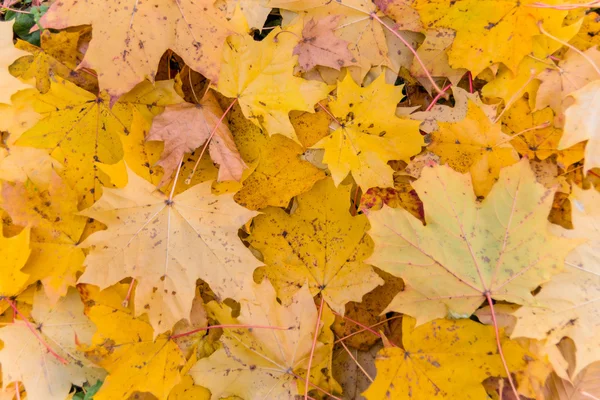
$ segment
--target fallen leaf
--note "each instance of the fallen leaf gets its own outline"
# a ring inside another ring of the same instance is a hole
[[[107,92],[111,99],[111,103],[147,78],[153,79],[156,73],[159,60],[164,52],[171,49],[182,57],[187,65],[214,81],[218,81],[221,52],[226,38],[230,33],[229,25],[222,14],[210,0],[191,0],[183,3],[158,0],[152,0],[134,4],[131,10],[114,1],[94,0],[83,2],[76,0],[68,0],[53,4],[39,22],[44,28],[62,29],[72,26],[91,25],[94,33],[84,59],[78,68],[90,68],[96,70],[101,89]]]
[[[348,74],[343,81],[338,84],[337,97],[329,102],[328,107],[336,120],[336,127],[331,135],[322,139],[312,147],[326,150],[322,161],[328,165],[336,186],[350,173],[361,188],[365,190],[377,186],[386,187],[393,186],[393,169],[386,164],[390,160],[403,160],[408,161],[410,157],[419,153],[424,142],[418,128],[419,122],[395,117],[396,104],[402,99],[402,86],[387,85],[383,74],[367,87],[363,88],[357,85]]]
[[[102,198],[82,214],[100,221],[108,226],[107,230],[94,233],[80,247],[92,247],[85,262],[86,270],[78,281],[96,285],[103,289],[127,277],[136,278],[137,284],[135,302],[136,316],[147,313],[156,334],[169,330],[178,320],[189,317],[197,279],[204,279],[214,292],[223,297],[243,297],[252,281],[252,272],[260,264],[237,237],[238,229],[256,214],[235,204],[230,193],[218,197],[211,193],[210,182],[197,185],[172,198],[156,190],[153,185],[130,172],[128,185],[121,189],[105,189]]]
[[[454,316],[469,317],[486,299],[486,292],[494,299],[520,304],[534,304],[534,299],[530,292],[562,269],[565,255],[578,243],[552,235],[548,230],[546,219],[552,203],[553,190],[545,188],[536,182],[527,160],[523,160],[515,165],[504,169],[492,191],[482,203],[476,202],[469,176],[460,174],[445,166],[436,166],[424,169],[420,179],[412,183],[424,205],[426,226],[403,209],[393,209],[385,206],[379,211],[368,213],[371,229],[369,233],[375,244],[374,254],[366,261],[377,267],[402,278],[410,289],[400,293],[386,309],[414,316],[419,325],[439,317]]]
[[[29,247],[30,233],[30,229],[26,228],[21,233],[14,237],[6,238],[1,230],[0,233],[0,260],[2,260],[2,269],[0,269],[0,297],[12,297],[17,295],[23,290],[28,279],[28,275],[21,271],[31,252]]]
[[[342,16],[331,15],[318,20],[312,19],[305,23],[302,33],[302,39],[294,48],[293,54],[298,56],[298,62],[302,71],[307,71],[318,65],[329,67],[338,70],[345,66],[355,65],[356,63],[352,54],[348,49],[349,43],[335,35],[335,30]]]
[[[209,153],[214,162],[220,165],[218,180],[240,180],[243,172],[247,167],[236,148],[230,131],[226,124],[221,121],[223,112],[213,94],[209,91],[199,104],[183,103],[166,106],[164,111],[155,118],[149,133],[146,139],[150,141],[164,141],[165,145],[161,159],[157,164],[162,166],[165,172],[161,186],[163,186],[180,164],[185,153],[193,152],[210,138]],[[214,129],[214,136],[210,136]]]

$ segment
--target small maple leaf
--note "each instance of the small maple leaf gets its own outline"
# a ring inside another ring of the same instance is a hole
[[[552,235],[548,230],[547,216],[552,204],[554,189],[547,189],[537,182],[526,159],[502,170],[498,181],[487,198],[480,205],[476,201],[469,176],[459,174],[445,165],[424,169],[420,178],[412,184],[424,204],[426,225],[402,209],[394,209],[384,206],[381,211],[370,212],[368,216],[372,228],[369,232],[375,243],[374,254],[366,261],[401,278],[412,288],[400,293],[386,309],[405,313],[417,318],[419,324],[448,315],[469,316],[478,308],[488,295],[492,298],[520,304],[530,304],[535,302],[530,292],[564,267],[564,257],[578,243]]]
[[[217,90],[227,97],[234,98],[238,101],[245,116],[258,126],[266,130],[269,135],[279,134],[295,139],[295,133],[288,115],[291,110],[314,112],[314,105],[320,100],[326,97],[331,88],[323,82],[305,80],[294,75],[296,56],[290,56],[297,42],[294,35],[281,33],[282,29],[278,27],[259,43],[250,36],[233,36],[228,39],[229,44],[224,51],[224,62]]]
[[[327,164],[337,186],[350,172],[359,186],[365,190],[371,187],[393,187],[393,169],[386,163],[391,160],[409,160],[411,156],[418,154],[425,142],[418,128],[419,122],[398,118],[395,114],[397,104],[402,98],[403,86],[394,86],[386,83],[384,73],[368,86],[363,88],[357,85],[349,74],[338,85],[336,98],[329,102],[328,107],[335,118],[337,125],[333,133],[320,141],[312,147],[326,150],[322,161]]]
[[[345,66],[357,65],[352,53],[348,49],[348,42],[335,35],[335,30],[338,25],[339,21],[342,17],[337,15],[331,15],[318,20],[310,19],[305,25],[302,32],[302,39],[296,46],[293,51],[293,55],[299,55],[298,60],[301,70],[307,71],[318,65],[329,67],[338,70]]]
[[[247,168],[236,147],[228,127],[220,120],[223,112],[212,92],[208,92],[199,104],[183,103],[166,106],[164,112],[154,118],[150,131],[147,137],[147,141],[164,141],[165,145],[162,157],[158,164],[162,166],[165,172],[163,179],[159,186],[163,186],[177,168],[184,154],[193,151],[210,139],[209,150],[210,155],[214,162],[220,165],[218,180],[241,180],[243,171]],[[216,129],[214,136],[210,134]]]
[[[94,233],[82,243],[81,247],[92,247],[85,263],[87,267],[79,282],[94,284],[105,288],[129,276],[137,280],[135,302],[136,316],[147,312],[151,323],[157,334],[168,330],[181,319],[189,317],[197,279],[204,279],[216,294],[224,298],[245,296],[254,269],[260,264],[238,238],[238,229],[258,213],[242,208],[233,201],[233,193],[215,197],[211,192],[211,182],[201,183],[170,199],[151,184],[130,171],[128,185],[121,189],[106,189],[100,200],[81,214],[101,221],[109,226],[107,230]]]

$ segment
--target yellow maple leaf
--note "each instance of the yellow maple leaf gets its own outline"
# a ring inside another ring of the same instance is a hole
[[[1,262],[0,275],[0,297],[8,296],[9,297],[18,295],[23,290],[28,279],[28,275],[21,271],[31,252],[29,247],[30,233],[30,229],[26,228],[19,234],[10,238],[6,238],[0,229],[0,258]]]
[[[316,329],[317,311],[307,286],[303,286],[294,296],[292,303],[286,306],[277,303],[275,291],[269,282],[266,280],[254,287],[255,297],[250,301],[242,301],[239,318],[233,318],[229,307],[210,302],[207,306],[213,317],[223,324],[234,325],[234,327],[225,329],[222,337],[223,347],[215,352],[210,357],[201,359],[191,368],[190,373],[197,384],[207,387],[211,392],[214,399],[230,396],[237,396],[247,398],[259,398],[288,399],[302,393],[297,386],[296,380],[308,366],[308,362]],[[318,370],[327,364],[332,343],[325,344],[322,340],[317,342],[311,369]],[[334,319],[330,311],[329,317],[323,318],[324,325],[320,335],[333,339],[328,327]],[[249,328],[245,326],[236,329],[234,324],[259,325],[267,328]],[[283,329],[268,329],[274,327]],[[316,380],[310,380],[316,384]]]
[[[34,294],[32,316],[36,323],[31,323],[36,331],[35,336],[26,325],[24,321],[16,319],[13,323],[0,329],[0,338],[4,345],[0,353],[0,361],[2,365],[2,380],[5,384],[18,381],[23,383],[27,392],[28,398],[55,400],[64,400],[71,390],[72,384],[80,386],[87,381],[93,382],[104,377],[102,370],[93,366],[77,348],[79,343],[89,343],[95,329],[93,324],[83,314],[83,305],[77,292],[73,289],[56,305],[52,306],[42,290],[38,290]],[[53,355],[46,346],[52,349]]]
[[[237,147],[246,164],[252,166],[247,172],[248,176],[243,178],[243,182],[234,197],[236,202],[249,209],[256,210],[269,206],[286,207],[289,203],[291,198],[307,191],[318,181],[325,177],[325,173],[301,158],[303,148],[292,140],[280,135],[270,137],[242,115],[240,108],[236,105],[232,109],[228,115],[229,126],[234,138]],[[299,134],[300,139],[304,140],[303,134]]]
[[[86,269],[79,282],[94,284],[105,288],[127,277],[136,278],[137,286],[135,300],[137,316],[147,312],[150,321],[157,334],[168,330],[182,318],[188,318],[194,296],[197,278],[205,280],[214,292],[223,298],[244,296],[248,283],[252,281],[252,272],[260,264],[238,238],[237,230],[256,214],[237,205],[230,194],[216,196],[211,193],[211,182],[206,182],[195,186],[171,199],[159,191],[150,183],[130,172],[127,186],[121,189],[105,189],[102,198],[82,214],[100,221],[108,226],[107,230],[94,233],[80,246],[92,248],[85,262]]]
[[[431,142],[428,149],[438,155],[443,163],[447,164],[460,173],[470,172],[472,178],[475,194],[479,196],[486,196],[490,191],[502,168],[516,163],[519,159],[517,154],[509,143],[510,137],[504,134],[499,123],[492,123],[482,108],[469,98],[467,105],[467,112],[465,118],[457,122],[438,122],[438,129],[431,134]]]
[[[515,337],[528,337],[536,339],[548,340],[549,343],[556,344],[565,337],[569,337],[575,342],[576,348],[575,354],[576,360],[572,373],[573,378],[587,366],[600,360],[600,320],[598,316],[600,312],[600,253],[600,194],[593,189],[585,191],[574,185],[571,200],[573,207],[573,231],[554,226],[554,232],[568,238],[577,238],[590,240],[572,251],[565,260],[566,270],[542,286],[540,293],[536,297],[537,307],[522,307],[513,314],[519,319],[511,336]]]
[[[418,12],[425,28],[448,28],[456,30],[456,37],[448,53],[451,67],[456,68],[466,68],[475,76],[492,64],[500,62],[507,66],[511,71],[516,72],[518,65],[532,50],[533,37],[540,33],[537,23],[543,23],[544,27],[560,27],[568,11],[550,8],[530,7],[536,0],[415,0],[413,6]],[[546,4],[563,4],[563,0],[548,0]],[[550,29],[551,34],[556,33]]]
[[[367,219],[364,215],[354,216],[349,213],[351,185],[341,185],[336,189],[332,179],[328,178],[315,184],[312,190],[297,197],[298,207],[291,215],[279,208],[269,208],[254,219],[254,226],[249,241],[264,257],[266,275],[274,285],[280,298],[288,305],[295,292],[307,282],[312,295],[322,294],[330,307],[335,311],[343,314],[345,304],[350,301],[360,301],[362,296],[384,282],[370,266],[362,261],[372,252],[372,243],[366,235]]]
[[[30,55],[19,58],[10,68],[12,74],[25,80],[36,79],[36,88],[42,93],[47,93],[51,87],[51,77],[55,75],[72,82],[84,89],[91,92],[97,92],[98,84],[96,76],[87,70],[74,70],[83,57],[82,53],[78,50],[79,42],[82,32],[78,31],[71,32],[65,31],[53,33],[49,30],[45,30],[40,34],[41,48],[22,40],[17,41],[16,47],[30,53]]]
[[[420,179],[412,183],[424,205],[426,226],[406,211],[385,206],[380,211],[368,213],[371,228],[369,232],[375,243],[374,254],[366,261],[388,272],[401,277],[411,289],[400,293],[387,308],[416,317],[419,324],[448,315],[469,317],[488,297],[520,304],[532,304],[534,300],[530,292],[564,267],[564,257],[578,242],[553,236],[548,229],[547,216],[552,204],[554,190],[545,188],[536,182],[527,160],[522,161],[502,171],[498,182],[484,201],[478,204],[468,175],[462,175],[445,166],[437,166],[424,169]]]
[[[223,15],[210,0],[191,0],[182,3],[178,1],[152,0],[136,3],[131,8],[122,6],[117,2],[98,0],[83,2],[75,0],[54,3],[39,23],[46,28],[62,29],[72,26],[91,25],[94,33],[84,59],[79,66],[97,70],[101,89],[106,91],[113,102],[119,97],[147,78],[154,79],[159,61],[164,52],[171,49],[182,57],[187,65],[214,81],[219,78],[220,56],[225,39],[230,32],[229,26]]]
[[[218,89],[223,95],[235,99],[240,105],[244,115],[270,135],[280,134],[292,139],[296,138],[288,113],[293,110],[314,112],[314,105],[320,100],[326,97],[331,88],[323,82],[309,81],[293,75],[294,67],[297,63],[297,56],[291,55],[297,42],[295,35],[282,33],[281,28],[278,27],[259,43],[250,36],[233,36],[228,39],[229,46],[225,48],[222,69]]]
[[[543,161],[554,154],[558,155],[556,159],[563,169],[565,169],[575,163],[583,159],[584,151],[584,143],[579,143],[565,150],[557,150],[559,142],[563,133],[562,129],[556,128],[553,124],[554,118],[554,114],[551,108],[547,107],[538,111],[532,112],[526,99],[519,99],[504,115],[502,121],[505,128],[512,135],[518,135],[510,141],[514,148],[522,155],[526,155],[532,159],[536,157]],[[544,127],[544,123],[549,126]]]
[[[377,186],[386,187],[393,186],[393,169],[386,163],[391,160],[409,160],[411,156],[418,154],[425,142],[419,131],[419,122],[395,117],[396,105],[402,98],[402,86],[395,86],[385,83],[385,77],[383,73],[368,86],[363,88],[357,85],[349,74],[338,85],[336,99],[329,102],[328,107],[338,123],[333,133],[329,136],[322,139],[312,147],[326,150],[322,161],[327,164],[336,185],[340,184],[350,172],[359,186],[364,189]]]
[[[157,113],[161,111],[163,105],[181,102],[180,98],[173,89],[171,80],[157,83],[155,88],[148,82],[141,84],[125,96],[111,108],[106,94],[95,95],[76,86],[72,83],[56,77],[48,93],[39,95],[34,104],[36,111],[42,114],[43,119],[30,129],[23,133],[16,142],[17,145],[51,149],[53,157],[59,160],[65,168],[64,177],[77,191],[84,205],[90,205],[100,197],[103,185],[110,185],[111,178],[99,168],[99,164],[115,164],[123,158],[124,154],[120,137],[128,134],[135,114],[148,115],[151,121],[152,112]]]
[[[16,59],[29,54],[22,50],[15,48],[13,42],[13,26],[16,21],[1,21],[0,26],[0,103],[10,103],[11,96],[18,91],[31,87],[14,77],[9,73],[8,68]]]
[[[93,305],[86,310],[86,314],[98,329],[91,339],[91,345],[85,349],[86,357],[107,370],[108,375],[99,391],[94,395],[94,399],[104,400],[129,398],[134,392],[148,392],[162,400],[166,399],[171,389],[181,381],[180,370],[185,362],[183,355],[175,342],[165,335],[154,338],[153,330],[149,323],[134,316],[131,308],[123,307],[122,300],[127,292],[129,285],[119,284],[101,291],[90,285],[79,286],[84,303]]]
[[[505,377],[506,373],[500,358],[496,353],[496,339],[493,327],[482,325],[470,320],[453,320],[439,319],[417,327],[414,319],[404,316],[402,323],[402,347],[386,347],[379,351],[375,360],[377,374],[372,384],[363,394],[369,400],[389,398],[394,399],[430,399],[438,397],[452,399],[477,400],[489,397],[481,384],[487,377]],[[508,367],[512,371],[523,369],[534,356],[514,342],[508,339],[501,329],[500,338]],[[537,378],[543,384],[546,375]]]
[[[81,271],[84,257],[83,250],[77,247],[86,223],[86,219],[78,214],[76,193],[53,171],[46,188],[41,188],[29,181],[15,184],[3,183],[0,199],[0,206],[7,211],[14,223],[18,225],[31,227],[31,255],[26,264],[23,271],[29,274],[28,285],[41,280],[49,300],[53,305],[61,297],[67,294],[68,287],[75,286],[77,275]]]

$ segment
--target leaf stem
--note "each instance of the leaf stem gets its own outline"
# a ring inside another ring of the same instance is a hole
[[[341,126],[341,124],[333,114],[320,102],[317,102],[318,106],[322,108],[330,117],[333,121],[334,121],[339,125]]]
[[[366,371],[362,366],[351,352],[343,341],[340,341],[340,343],[354,362],[367,378],[370,382],[373,382],[373,379]]]
[[[521,398],[518,392],[514,383],[507,363],[504,355],[500,339],[498,324],[496,318],[495,311],[492,298],[490,292],[486,290],[485,294],[490,310],[494,327],[497,345],[498,351],[502,361],[502,363],[506,372],[508,380],[510,384],[516,399],[520,399]]]
[[[343,400],[338,397],[330,393],[324,389],[310,382],[308,382],[309,385],[314,388],[331,397],[332,399],[337,400]],[[288,373],[294,376],[296,379],[300,380],[304,379],[292,371],[289,371]]]
[[[435,81],[424,64],[422,60],[415,49],[397,32],[392,28],[387,25],[379,16],[377,16],[375,12],[370,13],[371,18],[375,19],[382,25],[399,39],[411,52],[425,73],[428,79],[434,88],[438,93],[443,93],[443,90],[439,88]]]
[[[373,328],[377,326],[381,325],[389,321],[400,318],[403,316],[401,315],[396,315],[391,317],[372,325],[367,328],[362,328],[350,334],[340,338],[335,341],[334,344],[339,343],[339,342],[347,339],[355,335],[359,334],[368,330],[368,328]]]
[[[23,321],[27,327],[44,347],[60,362],[65,365],[69,364],[69,362],[54,351],[49,344],[45,341],[28,320],[17,308],[15,304],[7,297],[4,297],[4,299],[18,316],[20,316]]]
[[[317,341],[319,334],[323,308],[324,306],[324,297],[321,293],[321,298],[318,315],[316,323],[314,335],[310,354],[308,362],[306,377],[305,382],[305,390],[304,399],[308,400],[308,396],[310,379],[310,374],[314,353],[316,346]]]
[[[467,74],[469,85],[469,92],[470,94],[474,93],[473,80],[472,73],[469,71],[468,70]]]
[[[220,126],[223,121],[225,117],[229,112],[237,101],[239,99],[235,98],[224,112],[223,114],[213,129],[209,137],[205,143],[197,160],[191,172],[185,181],[185,185],[189,185],[205,152],[209,145],[219,126]]]
[[[226,329],[244,328],[253,329],[261,329],[284,330],[289,330],[289,327],[268,326],[260,325],[236,324],[222,324],[220,325],[213,325],[206,327],[198,328],[190,331],[177,334],[170,337],[170,339],[176,339],[182,337],[191,335],[198,332],[205,331],[211,329],[221,328]]]
[[[131,297],[132,291],[136,281],[135,278],[132,278],[132,280],[128,289],[128,291],[125,298],[122,303],[122,305],[125,309],[126,308],[129,306],[129,302]],[[172,185],[175,186],[176,182]]]
[[[494,145],[493,148],[495,148],[511,141],[515,138],[533,130],[544,129],[550,126],[552,124],[548,121],[536,126],[528,128],[513,135],[509,137],[509,138]]]
[[[383,338],[381,334],[377,332],[370,327],[363,324],[348,317],[340,314],[334,311],[332,311],[334,314],[351,322],[352,322],[357,325],[372,333],[378,337]],[[394,343],[388,340],[390,344],[394,346],[395,347],[399,347]]]
[[[444,87],[440,93],[438,93],[426,109],[426,111],[430,111],[435,105],[437,102],[445,93],[452,85],[453,84],[448,84],[448,85]]]
[[[183,160],[185,156],[185,154],[181,157],[175,177],[173,181],[172,186],[168,200],[169,205],[172,201],[174,193],[178,179],[183,163]]]

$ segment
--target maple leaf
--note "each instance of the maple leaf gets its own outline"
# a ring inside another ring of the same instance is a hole
[[[223,57],[224,62],[217,90],[225,96],[236,99],[246,117],[263,129],[270,135],[279,134],[295,139],[295,132],[287,114],[293,110],[314,112],[314,104],[324,98],[330,90],[329,86],[321,82],[306,80],[292,75],[297,57],[291,55],[297,42],[293,34],[279,34],[283,31],[277,27],[266,38],[259,42],[248,36],[235,36],[228,39],[229,46],[225,48]]]
[[[152,79],[156,75],[158,62],[165,51],[170,49],[180,55],[188,66],[214,81],[218,81],[221,51],[226,38],[230,32],[229,26],[223,15],[210,0],[189,0],[184,2],[176,1],[153,0],[136,3],[129,7],[120,6],[118,2],[95,0],[84,2],[76,0],[68,0],[52,4],[39,23],[46,28],[63,29],[71,26],[92,25],[93,37],[83,60],[79,66],[96,70],[101,89],[107,92],[112,102],[147,78]]]
[[[177,168],[182,159],[184,153],[193,151],[204,143],[210,138],[209,151],[211,157],[215,163],[220,164],[218,180],[241,180],[243,172],[247,167],[236,148],[230,131],[226,124],[219,123],[223,112],[213,94],[210,92],[205,95],[200,104],[183,103],[167,106],[161,114],[154,118],[151,129],[147,137],[148,141],[165,141],[165,146],[162,157],[158,164],[162,166],[165,172],[163,185]],[[216,128],[215,132],[211,139],[211,133]]]
[[[0,270],[0,297],[9,297],[18,295],[23,290],[28,279],[28,275],[20,271],[30,255],[29,243],[30,239],[30,229],[26,228],[19,234],[13,237],[6,238],[1,230],[0,233],[0,258],[2,261],[2,267]]]
[[[571,165],[583,159],[584,151],[584,143],[579,143],[565,150],[557,150],[559,142],[563,133],[562,129],[557,128],[551,123],[554,119],[554,114],[551,108],[547,107],[539,111],[531,112],[526,99],[519,99],[505,114],[502,121],[507,130],[516,136],[510,141],[514,148],[521,154],[526,155],[532,159],[536,157],[540,160],[544,160],[556,153],[558,162],[564,170]]]
[[[94,382],[105,374],[99,369],[94,368],[77,349],[77,343],[88,343],[95,329],[93,325],[83,314],[83,305],[76,291],[72,290],[53,307],[42,291],[38,290],[34,294],[32,316],[35,321],[35,336],[22,320],[17,320],[12,324],[0,328],[0,338],[5,346],[0,351],[0,361],[2,365],[2,381],[5,386],[11,382],[23,382],[29,398],[35,398],[53,400],[64,400],[70,392],[72,384],[80,386],[85,382]],[[40,338],[52,349],[54,355],[50,353],[47,347],[41,342]]]
[[[40,34],[41,48],[21,40],[17,41],[16,47],[32,54],[20,58],[11,66],[10,70],[12,74],[25,80],[36,79],[36,87],[40,93],[46,93],[50,90],[52,77],[57,76],[74,83],[78,86],[90,92],[98,92],[98,84],[95,75],[86,70],[74,71],[75,67],[81,62],[83,56],[78,50],[82,31],[70,32],[65,31],[53,33],[49,30],[45,30]]]
[[[16,142],[17,145],[51,149],[53,157],[59,160],[66,167],[64,174],[66,180],[73,186],[80,196],[84,205],[90,205],[101,196],[102,186],[110,184],[110,177],[99,168],[99,164],[115,164],[123,158],[124,154],[120,137],[128,134],[135,114],[149,108],[157,113],[162,110],[162,105],[180,102],[180,98],[173,90],[169,81],[156,83],[156,88],[147,82],[139,86],[111,108],[105,94],[95,95],[79,88],[70,82],[57,78],[48,94],[42,94],[35,100],[34,108],[44,117],[35,126],[23,133]]]
[[[600,375],[600,363],[594,363],[584,370],[572,381],[565,379],[563,379],[553,374],[549,380],[547,387],[547,398],[559,400],[584,400],[589,399],[589,396],[600,392],[600,384],[598,378]]]
[[[433,398],[439,396],[446,398],[479,399],[488,397],[481,382],[491,376],[507,376],[502,363],[496,352],[496,340],[493,326],[485,326],[469,320],[461,320],[453,321],[441,319],[416,327],[416,320],[404,316],[402,324],[402,347],[386,347],[379,351],[375,360],[377,374],[373,383],[363,394],[368,399],[392,398],[397,399],[424,398]],[[505,336],[501,330],[500,338],[507,362],[512,371],[524,368],[533,355]],[[456,373],[467,368],[470,373]],[[540,378],[540,382],[544,382],[545,376]]]
[[[562,60],[558,63],[557,68],[547,68],[537,78],[542,81],[537,91],[535,109],[541,109],[549,105],[557,114],[562,115],[567,105],[565,102],[570,94],[582,88],[591,82],[598,79],[598,74],[591,61],[596,64],[600,64],[600,52],[594,46],[581,54],[577,52],[570,50],[566,52]]]
[[[553,235],[548,231],[546,219],[552,203],[553,189],[547,189],[536,182],[526,159],[501,171],[500,178],[487,198],[480,205],[476,201],[469,176],[460,174],[443,165],[424,169],[420,178],[412,184],[424,205],[426,226],[403,209],[394,209],[384,206],[380,211],[368,213],[371,230],[369,234],[375,242],[374,254],[365,261],[402,278],[412,290],[401,292],[387,308],[416,317],[419,324],[447,315],[470,316],[488,296],[492,298],[520,304],[534,303],[531,291],[561,270],[566,255],[576,243]]]
[[[66,295],[69,287],[75,285],[77,273],[81,272],[84,256],[83,251],[77,247],[86,223],[86,219],[78,214],[76,193],[53,171],[46,188],[41,188],[29,181],[23,183],[19,182],[13,185],[3,182],[0,200],[0,207],[7,211],[14,223],[18,225],[31,227],[31,254],[22,272],[29,274],[28,285],[40,280],[51,304],[56,303],[60,297]]]
[[[249,239],[251,245],[260,251],[264,258],[266,275],[273,284],[283,302],[288,305],[294,293],[307,282],[312,296],[321,293],[328,305],[336,312],[343,313],[345,304],[350,301],[360,301],[362,296],[384,282],[363,260],[372,252],[372,244],[366,235],[367,219],[364,215],[354,217],[349,213],[351,185],[340,185],[337,190],[332,180],[329,178],[316,183],[312,190],[297,197],[298,207],[291,215],[279,208],[269,208],[254,219],[254,228]]]
[[[367,87],[361,89],[348,74],[338,85],[336,99],[329,102],[328,106],[337,123],[334,132],[317,143],[312,147],[326,150],[322,161],[327,164],[337,186],[350,172],[359,186],[364,189],[377,186],[386,187],[393,186],[393,169],[386,164],[390,160],[403,160],[408,161],[410,157],[419,153],[424,142],[418,128],[419,122],[395,117],[396,105],[402,98],[403,86],[386,85],[383,73]]]
[[[292,398],[299,393],[295,380],[302,369],[306,370],[318,315],[312,297],[306,285],[298,290],[288,306],[280,305],[276,299],[275,291],[269,282],[265,280],[262,284],[255,286],[255,301],[242,301],[239,318],[232,318],[228,307],[219,305],[213,302],[207,305],[209,311],[220,323],[229,325],[246,324],[282,328],[281,330],[265,328],[226,328],[222,337],[223,347],[207,358],[201,359],[191,368],[190,373],[197,384],[207,387],[211,391],[213,399],[231,396],[243,396],[247,398]],[[316,368],[327,358],[327,352],[331,350],[330,345],[317,342],[312,366]],[[328,329],[327,323],[320,330]]]
[[[537,0],[415,0],[412,5],[419,13],[423,25],[427,28],[449,28],[456,31],[456,37],[448,53],[451,67],[456,68],[466,68],[475,76],[494,63],[501,62],[515,73],[518,65],[532,50],[533,37],[540,33],[537,23],[543,23],[544,27],[560,26],[568,12],[550,8],[530,7]],[[547,4],[558,4],[560,0],[549,0]]]
[[[0,21],[0,103],[10,103],[11,97],[13,94],[20,90],[31,87],[12,76],[7,69],[16,59],[29,54],[22,50],[15,48],[13,42],[13,26],[16,21]]]
[[[154,185],[129,172],[129,183],[122,189],[106,189],[100,200],[82,213],[107,225],[109,229],[92,234],[81,246],[92,248],[85,262],[86,269],[79,281],[105,288],[127,277],[135,278],[137,282],[135,301],[136,316],[146,312],[157,334],[168,330],[178,321],[189,316],[197,279],[204,279],[214,292],[223,297],[243,297],[252,278],[252,272],[260,264],[238,238],[237,233],[239,228],[256,214],[237,205],[230,194],[216,196],[211,193],[211,181],[197,185],[171,199],[155,189]]]
[[[585,154],[584,169],[586,172],[593,168],[600,168],[600,132],[598,118],[598,113],[594,112],[595,108],[594,105],[598,104],[600,97],[600,80],[596,80],[589,83],[582,88],[570,94],[576,102],[565,111],[565,121],[564,132],[558,146],[559,150],[565,149],[585,140],[588,141],[585,147]]]
[[[501,169],[518,161],[518,156],[509,143],[510,137],[502,133],[500,124],[491,122],[484,110],[469,98],[465,118],[457,122],[436,122],[439,128],[431,134],[431,142],[428,149],[439,156],[442,162],[447,164],[460,173],[470,172],[472,178],[475,195],[484,196],[488,194],[499,175]]]
[[[303,149],[300,145],[289,139],[280,135],[270,137],[256,126],[244,117],[239,107],[234,106],[228,115],[228,122],[238,149],[246,163],[253,166],[251,174],[243,180],[242,186],[234,197],[235,201],[248,209],[257,210],[269,206],[284,207],[288,205],[292,197],[310,190],[314,183],[324,178],[325,174],[307,161],[300,159]]]
[[[329,67],[338,70],[345,66],[350,66],[356,63],[352,54],[348,49],[348,42],[340,38],[335,35],[335,30],[342,16],[331,15],[318,20],[310,19],[304,26],[302,33],[302,40],[298,43],[294,49],[293,54],[298,56],[298,62],[301,70],[307,71],[318,65]]]
[[[550,343],[558,343],[564,336],[572,338],[576,346],[576,364],[571,376],[574,377],[588,365],[600,359],[600,336],[599,332],[600,292],[600,258],[598,250],[600,246],[600,231],[598,223],[600,216],[600,194],[593,190],[584,191],[573,185],[573,222],[574,230],[568,230],[555,226],[553,231],[567,238],[584,238],[590,240],[572,251],[565,261],[566,270],[542,286],[542,290],[535,298],[537,303],[536,307],[523,307],[514,313],[518,320],[511,337],[528,337],[546,340]]]
[[[128,398],[135,392],[148,392],[160,399],[166,399],[170,391],[180,380],[180,369],[186,361],[175,342],[163,334],[155,339],[152,327],[145,321],[135,318],[131,309],[122,306],[122,300],[130,285],[119,284],[101,291],[90,285],[80,286],[83,302],[93,305],[86,310],[86,314],[98,329],[91,339],[91,345],[85,349],[86,357],[107,370],[109,374],[100,389],[93,397],[97,400],[104,400],[120,398]]]

